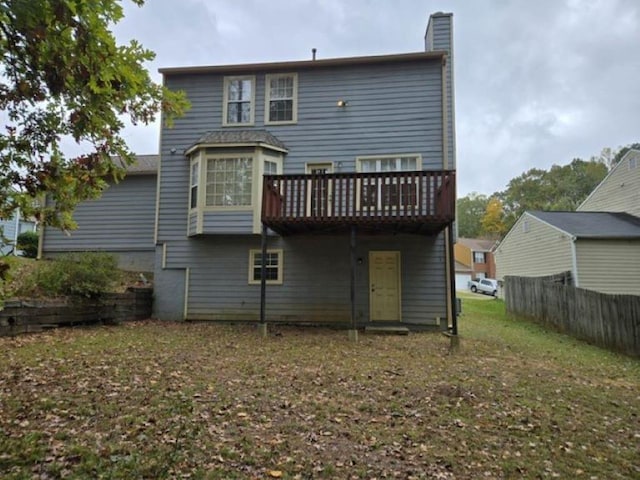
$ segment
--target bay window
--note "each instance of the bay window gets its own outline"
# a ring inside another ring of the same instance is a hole
[[[252,205],[252,193],[253,161],[252,157],[225,157],[223,158],[208,158],[206,165],[206,181],[205,206],[210,207],[240,207]]]

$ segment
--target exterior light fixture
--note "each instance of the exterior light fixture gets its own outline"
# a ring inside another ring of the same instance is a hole
[[[348,104],[349,103],[345,100],[340,99],[339,101],[338,99],[337,106],[340,107],[346,107]]]

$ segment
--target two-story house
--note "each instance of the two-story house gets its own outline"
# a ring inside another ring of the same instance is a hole
[[[570,270],[574,286],[611,294],[625,294],[640,295],[640,282],[637,275],[640,270],[640,151],[630,150],[578,208],[576,212],[544,212],[536,211],[524,212],[495,250],[497,278],[501,280],[507,275],[524,276],[547,276]]]
[[[452,222],[455,208],[455,147],[452,30],[452,14],[440,13],[431,16],[426,30],[424,51],[405,54],[235,65],[165,68],[160,70],[167,88],[185,91],[193,107],[170,128],[161,127],[155,234],[155,315],[162,319],[216,320],[256,320],[321,323],[381,324],[445,328],[452,323],[455,302]]]
[[[492,250],[494,246],[495,242],[491,240],[479,239],[475,239],[458,237],[454,246],[454,257],[457,262],[467,267],[470,271],[471,277],[475,280],[483,278],[495,278],[495,264]]]

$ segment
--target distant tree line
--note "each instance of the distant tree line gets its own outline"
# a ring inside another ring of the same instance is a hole
[[[460,237],[498,239],[504,236],[523,213],[528,210],[567,211],[574,211],[630,149],[640,149],[640,143],[635,143],[615,150],[604,148],[599,156],[594,156],[588,161],[576,158],[566,165],[554,165],[548,170],[533,168],[512,179],[505,190],[488,195],[473,192],[457,200],[457,213],[458,233]]]

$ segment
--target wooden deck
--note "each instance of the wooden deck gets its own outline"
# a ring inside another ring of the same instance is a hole
[[[265,226],[282,235],[301,233],[326,233],[346,231],[355,226],[358,230],[373,233],[414,233],[431,235],[441,231],[453,222],[455,215],[455,171],[423,171],[278,175],[265,175],[263,187],[262,221]]]

